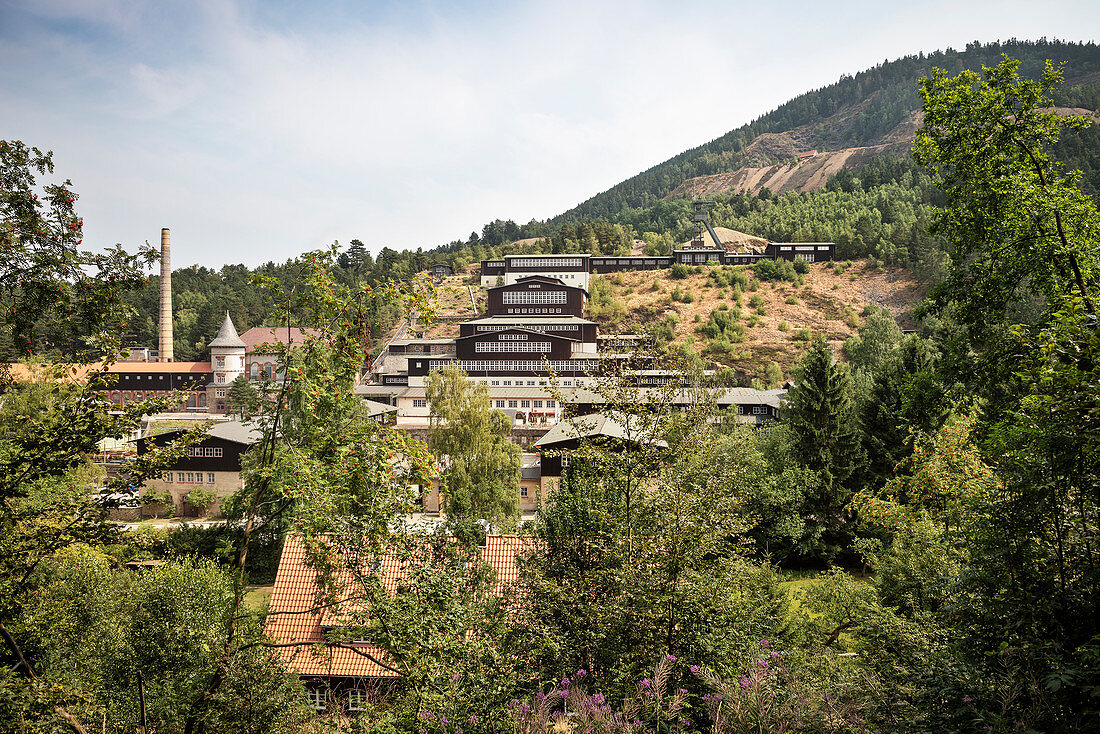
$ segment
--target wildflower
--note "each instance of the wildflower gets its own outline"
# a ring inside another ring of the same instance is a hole
[[[479,717],[475,714],[471,714],[469,718],[468,717],[468,722],[471,724],[477,724],[479,721]]]
[[[563,688],[571,685],[571,681],[567,678],[563,678],[561,682],[561,685]]]
[[[639,683],[639,687],[648,689],[651,685],[651,681],[647,678],[643,678]]]
[[[968,704],[973,702],[973,698],[967,695],[962,698],[963,702]]]
[[[698,665],[694,665],[690,666],[690,672],[694,674],[698,674],[700,671],[700,666]]]
[[[669,662],[674,662],[677,660],[676,656],[675,656],[671,654],[666,654],[665,659]]]
[[[759,643],[761,647],[766,648],[770,647],[770,642],[766,639],[761,639]]]
[[[751,686],[751,682],[747,676],[743,675],[739,677],[739,683],[742,690],[747,690]]]
[[[583,669],[578,669],[576,672],[575,677],[581,678],[587,675],[587,671]]]
[[[773,659],[777,659],[780,657],[778,652],[774,651],[770,653],[770,657]]]

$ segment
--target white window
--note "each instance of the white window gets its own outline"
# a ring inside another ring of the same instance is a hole
[[[518,406],[518,401],[516,400],[508,400],[507,403],[507,407],[510,408],[517,408]]]
[[[170,483],[173,481],[173,473],[171,472],[167,472],[165,476],[165,480]]]
[[[210,485],[215,483],[215,473],[211,472],[207,474],[207,481]]]
[[[753,406],[752,411],[753,415],[760,415],[767,414],[767,406]]]
[[[496,400],[495,403],[495,407],[501,409],[505,407],[505,401],[503,400]]]
[[[196,472],[196,477],[195,482],[199,484],[203,484],[203,474],[202,472],[198,472],[197,474]]]
[[[533,352],[542,353],[549,352],[551,348],[551,343],[547,342],[478,342],[475,346],[475,352],[480,353],[505,352]]]
[[[546,407],[549,408],[555,408],[556,404],[555,400],[547,400],[546,403]]]
[[[219,374],[216,374],[216,383],[220,384],[224,384],[225,380],[225,375],[221,373],[217,373]]]
[[[307,689],[307,696],[309,704],[316,710],[325,710],[327,703],[327,691],[324,689]]]
[[[221,448],[215,448],[213,449],[214,453],[214,457],[222,457],[223,455],[223,449]]]
[[[413,399],[413,408],[423,408],[427,407],[427,403],[426,399]]]
[[[177,472],[177,482],[181,483],[185,482],[185,473],[183,472]]]
[[[224,389],[216,389],[215,394],[217,398],[225,398],[226,396],[226,392],[228,392]]]
[[[187,475],[187,483],[193,483],[194,481],[194,473],[192,472],[188,472]]]
[[[216,357],[216,367],[220,369],[224,369],[225,365],[225,357]]]
[[[527,498],[529,493],[528,487],[524,486],[520,488],[520,496],[523,498]]]
[[[530,408],[531,406],[531,401],[529,400],[521,400],[521,404],[520,407],[523,408]]]
[[[348,711],[362,711],[367,708],[369,701],[367,692],[363,690],[355,689],[349,691],[348,706]]]
[[[534,407],[537,408],[542,408],[543,406],[543,401],[541,400],[535,400],[534,403]]]
[[[567,292],[558,290],[554,291],[533,290],[529,291],[508,292],[503,294],[503,304],[506,305],[563,305],[567,303]]]

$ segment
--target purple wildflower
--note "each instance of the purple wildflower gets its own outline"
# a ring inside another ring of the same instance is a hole
[[[647,678],[643,678],[639,683],[640,688],[649,688],[651,685],[651,681]]]
[[[694,665],[690,666],[690,672],[694,674],[696,674],[700,672],[700,666],[698,665]]]
[[[770,642],[766,639],[761,639],[759,643],[761,647],[766,648],[770,647]]]
[[[770,653],[770,657],[773,659],[778,659],[780,656],[778,652],[774,651]]]
[[[563,678],[561,682],[561,686],[563,687],[567,687],[571,685],[571,681],[567,678]]]
[[[751,686],[751,682],[747,676],[743,675],[739,677],[739,683],[742,690],[747,690]]]
[[[675,656],[671,654],[666,654],[665,659],[669,662],[674,662],[677,660],[676,656]]]
[[[967,695],[962,698],[963,702],[968,704],[973,702],[973,698]]]
[[[468,719],[468,723],[473,724],[477,724],[479,721],[479,717],[475,714],[471,714],[469,718]]]
[[[575,676],[579,678],[583,677],[587,675],[587,671],[584,669],[578,669],[576,672]]]

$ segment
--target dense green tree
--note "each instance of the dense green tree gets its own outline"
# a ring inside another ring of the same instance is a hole
[[[794,455],[800,463],[819,474],[821,481],[818,490],[807,498],[806,507],[823,529],[823,541],[835,551],[844,540],[844,529],[847,523],[846,506],[853,493],[848,481],[861,466],[862,456],[858,443],[857,419],[854,413],[851,378],[847,366],[837,363],[831,350],[823,341],[819,341],[804,356],[796,371],[796,386],[788,393],[782,412],[784,420],[795,438]]]
[[[1050,96],[1060,80],[1060,70],[1048,63],[1037,82],[1020,78],[1018,63],[1005,57],[999,65],[953,77],[939,70],[920,83],[926,117],[913,151],[940,179],[948,200],[936,226],[954,245],[952,272],[936,293],[936,307],[965,328],[978,359],[963,377],[985,398],[982,429],[1000,481],[976,510],[969,541],[970,559],[958,612],[963,634],[958,649],[990,681],[983,692],[985,716],[1006,718],[992,698],[1009,696],[1012,716],[1024,726],[1049,730],[1089,730],[1097,724],[1095,646],[1099,636],[1100,549],[1095,542],[1100,506],[1097,501],[1095,440],[1097,340],[1094,315],[1100,264],[1096,234],[1099,216],[1090,198],[1077,188],[1078,178],[1051,155],[1063,129],[1080,130],[1089,121],[1054,113]]]
[[[426,386],[426,394],[432,422],[429,432],[429,446],[440,464],[441,496],[446,498],[447,514],[454,519],[469,520],[485,519],[494,522],[508,522],[517,514],[518,491],[521,461],[520,448],[510,440],[511,427],[509,418],[502,412],[491,408],[486,384],[470,381],[458,367],[450,366],[430,373]]]

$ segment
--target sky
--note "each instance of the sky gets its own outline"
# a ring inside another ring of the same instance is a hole
[[[90,249],[158,243],[161,226],[172,229],[173,265],[261,264],[358,238],[371,250],[428,248],[461,238],[497,218],[523,222],[551,217],[641,171],[756,118],[798,95],[899,56],[1009,38],[1100,40],[1100,2],[1074,2],[829,2],[613,2],[560,0],[528,2],[316,1],[308,4],[265,0],[0,0],[0,136],[54,151],[56,175],[72,180]]]

